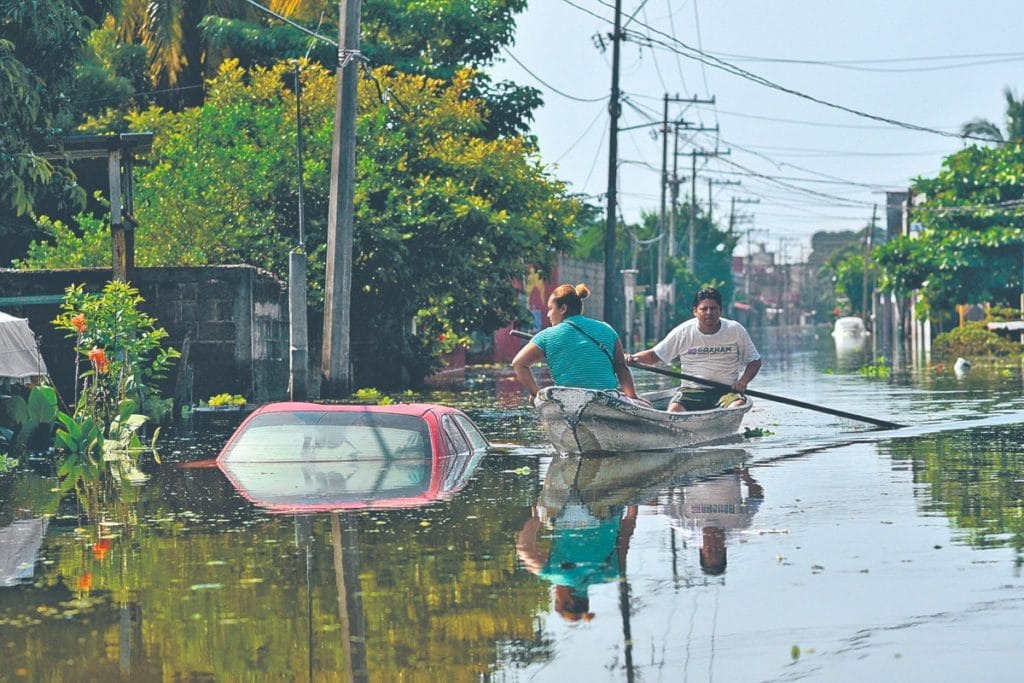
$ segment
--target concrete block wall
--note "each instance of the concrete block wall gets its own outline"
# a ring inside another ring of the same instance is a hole
[[[169,332],[168,344],[181,351],[188,336],[192,383],[191,398],[197,403],[221,392],[239,394],[256,403],[287,398],[288,371],[288,308],[286,286],[273,275],[248,265],[195,267],[139,268],[133,283],[145,300],[141,308]],[[30,327],[39,338],[42,352],[55,384],[68,401],[73,394],[74,360],[70,341],[50,323],[60,313],[59,303],[4,304],[3,311],[29,319]],[[100,292],[112,275],[109,269],[21,271],[0,269],[0,298],[61,295],[69,284],[83,284],[88,291]],[[176,366],[160,386],[165,396],[172,396],[178,370]]]

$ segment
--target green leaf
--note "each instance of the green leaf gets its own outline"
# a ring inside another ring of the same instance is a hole
[[[56,391],[53,387],[47,386],[35,386],[29,394],[28,403],[28,412],[30,419],[34,421],[38,424],[49,424],[55,421],[58,410],[58,403]]]

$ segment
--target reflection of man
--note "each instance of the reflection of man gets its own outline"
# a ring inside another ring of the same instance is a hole
[[[532,572],[552,583],[554,609],[568,621],[590,620],[588,589],[590,585],[615,581],[624,573],[629,540],[635,527],[637,511],[636,505],[606,507],[598,517],[587,505],[571,497],[559,508],[553,509],[540,505],[535,506],[517,538],[517,552],[524,565]],[[542,527],[547,527],[551,531],[541,534]]]
[[[680,496],[669,503],[665,511],[672,520],[673,525],[678,526],[700,544],[699,558],[702,570],[709,575],[718,575],[724,573],[727,560],[726,544],[729,537],[750,526],[754,515],[764,498],[763,490],[745,467],[732,472],[694,483],[679,490]]]

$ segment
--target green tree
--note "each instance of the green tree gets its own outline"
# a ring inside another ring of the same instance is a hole
[[[735,296],[735,286],[732,274],[732,255],[738,242],[738,236],[729,234],[702,214],[697,216],[695,254],[697,265],[695,274],[688,266],[688,238],[689,206],[683,206],[677,218],[675,257],[668,257],[668,234],[665,243],[666,254],[665,273],[666,280],[675,283],[676,301],[674,319],[680,320],[692,317],[691,306],[693,293],[702,285],[714,286],[720,290],[727,305]],[[659,214],[644,211],[639,224],[618,223],[617,244],[624,245],[618,252],[617,268],[638,268],[637,284],[648,287],[652,294],[656,288],[658,269],[658,256]],[[603,261],[605,221],[600,207],[589,205],[585,208],[586,218],[578,223],[573,255],[584,260]]]
[[[547,175],[530,138],[492,138],[485,136],[487,109],[482,102],[469,96],[474,72],[459,72],[451,83],[420,76],[394,74],[382,69],[360,83],[352,297],[354,353],[388,358],[391,363],[357,363],[357,367],[378,368],[384,376],[355,379],[363,384],[384,385],[416,381],[435,366],[439,356],[475,330],[487,333],[526,313],[511,283],[530,265],[549,267],[558,251],[567,249],[580,204],[567,196],[563,184]],[[152,162],[137,180],[137,265],[247,262],[284,276],[288,251],[297,244],[295,149],[295,105],[289,64],[246,71],[230,60],[208,87],[206,105],[177,113],[152,109],[129,118],[131,129],[155,131]],[[306,160],[307,246],[313,303],[321,301],[335,76],[314,64],[302,69]],[[108,238],[100,225],[77,235],[50,222],[54,243],[35,243],[21,266],[40,267],[74,258],[78,264],[104,251],[97,245]]]
[[[78,11],[76,3],[65,0],[54,0],[46,2],[7,2],[0,4],[0,77],[4,84],[0,91],[0,195],[0,201],[17,215],[30,214],[38,198],[47,194],[73,204],[81,205],[85,197],[75,184],[73,175],[66,165],[49,160],[40,154],[52,147],[59,150],[61,136],[70,121],[69,100],[66,96],[76,60],[85,38],[89,19]],[[0,237],[10,230],[0,227]],[[0,226],[8,222],[0,219]]]
[[[912,220],[922,225],[919,235],[901,237],[877,249],[873,257],[883,270],[882,288],[900,293],[920,290],[924,307],[938,314],[951,311],[956,304],[988,302],[1015,306],[1022,287],[1022,257],[1024,249],[1024,143],[1017,142],[995,147],[970,147],[946,158],[937,178],[916,178],[912,192],[924,194],[926,200],[913,210]]]
[[[1005,132],[996,124],[986,119],[978,117],[962,125],[961,134],[965,137],[969,136],[988,139],[999,144],[1024,141],[1024,99],[1018,99],[1012,88],[1007,87],[1003,90],[1006,101],[1006,117]]]
[[[177,89],[160,101],[166,106],[193,105],[201,102],[203,79],[214,76],[224,58],[237,58],[244,67],[269,66],[281,59],[308,56],[333,71],[337,63],[337,48],[288,24],[242,0],[122,0],[116,19],[122,41],[144,45],[149,55],[150,73],[154,86]],[[483,67],[492,63],[501,47],[512,42],[515,32],[515,15],[525,9],[527,0],[423,0],[414,3],[385,0],[363,0],[361,24],[361,52],[373,68],[388,65],[402,72],[450,80],[463,66]],[[492,113],[487,122],[494,135],[524,133],[532,111],[541,103],[539,90],[506,82],[494,84],[487,74],[477,73],[470,95],[487,100]],[[263,4],[275,14],[333,39],[337,25],[337,4],[311,0],[269,0]]]

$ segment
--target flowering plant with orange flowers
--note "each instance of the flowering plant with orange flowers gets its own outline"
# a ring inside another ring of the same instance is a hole
[[[59,329],[64,329],[74,341],[76,355],[74,400],[69,414],[61,411],[56,417],[62,426],[55,433],[57,447],[66,455],[60,469],[63,490],[78,489],[81,494],[83,482],[102,477],[104,462],[113,454],[129,454],[132,465],[142,450],[153,450],[156,434],[149,449],[142,448],[138,433],[150,416],[170,403],[161,398],[157,383],[180,355],[175,349],[163,345],[168,333],[156,324],[156,320],[140,309],[143,299],[135,288],[126,283],[112,280],[100,293],[87,292],[81,284],[66,288],[62,311],[52,323]]]
[[[75,409],[85,409],[108,422],[121,412],[120,406],[126,399],[134,402],[137,411],[148,413],[159,399],[158,381],[163,379],[179,352],[162,344],[168,335],[165,329],[156,325],[156,320],[140,309],[144,301],[137,289],[126,283],[113,281],[106,284],[101,293],[86,292],[83,285],[73,285],[67,288],[61,312],[53,322],[57,328],[67,330],[69,337],[74,339],[76,354],[76,376]]]

